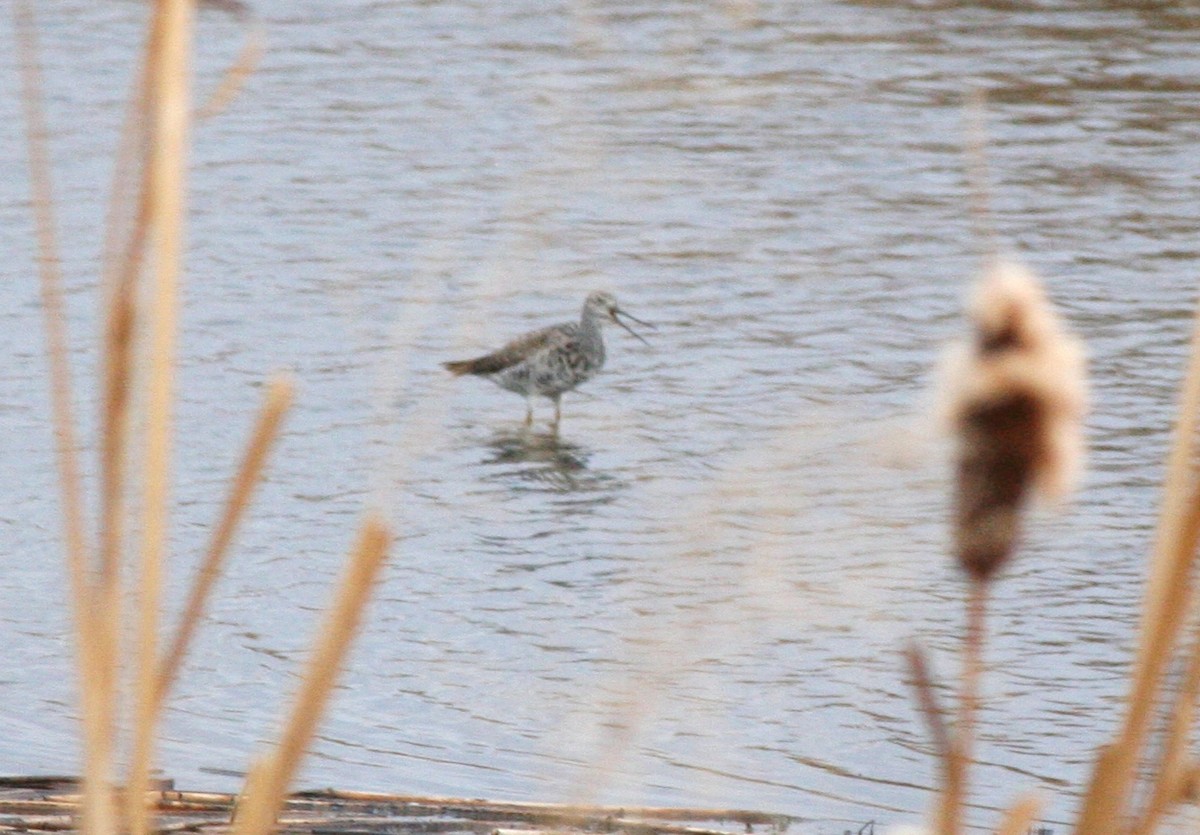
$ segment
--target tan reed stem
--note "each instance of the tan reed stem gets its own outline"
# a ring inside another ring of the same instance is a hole
[[[970,91],[965,110],[966,120],[966,168],[971,205],[971,216],[975,239],[981,243],[981,255],[988,260],[997,257],[1000,251],[999,235],[996,229],[991,207],[991,190],[989,168],[987,161],[986,95],[980,88]]]
[[[904,653],[918,698],[918,704],[929,728],[936,755],[943,768],[947,768],[947,761],[951,753],[951,734],[947,727],[944,713],[939,704],[925,653],[915,641],[907,644]]]
[[[334,601],[326,615],[307,665],[303,680],[279,743],[273,751],[253,766],[234,822],[233,835],[263,835],[271,831],[285,800],[285,794],[316,729],[349,646],[360,622],[369,595],[387,553],[391,536],[384,522],[373,514],[364,521]]]
[[[11,5],[18,57],[38,252],[37,256],[50,376],[51,404],[63,515],[67,567],[73,605],[84,747],[82,828],[92,835],[107,835],[115,830],[115,814],[109,789],[111,766],[111,732],[107,730],[98,684],[105,659],[93,639],[95,614],[92,585],[89,575],[82,479],[78,459],[63,282],[56,227],[47,124],[43,108],[43,96],[36,22],[29,0],[18,0]]]
[[[148,321],[149,341],[143,532],[139,602],[135,727],[128,787],[127,810],[131,835],[145,835],[149,828],[150,810],[146,803],[157,714],[157,636],[162,585],[162,571],[167,545],[175,350],[177,323],[177,290],[183,247],[184,198],[189,114],[189,61],[193,8],[190,0],[157,0],[154,16],[156,55],[149,57],[157,66],[151,77],[151,226],[155,245],[154,296]]]
[[[289,380],[277,379],[269,386],[264,402],[202,563],[190,593],[173,640],[160,659],[157,676],[157,697],[159,710],[176,677],[212,590],[220,573],[234,537],[249,505],[254,491],[260,482],[267,458],[279,434],[283,419],[292,403],[294,388]]]
[[[135,341],[138,311],[138,287],[150,222],[150,203],[149,168],[143,165],[137,211],[122,258],[104,265],[108,298],[103,353],[103,394],[101,424],[101,503],[98,582],[97,591],[96,636],[106,661],[99,673],[103,713],[109,748],[115,744],[122,612],[121,565],[125,545],[126,499],[130,413],[135,375]],[[117,235],[115,214],[122,210],[115,205],[122,199],[114,185],[112,232]]]
[[[924,652],[915,642],[910,642],[906,648],[905,654],[918,698],[919,705],[928,725],[941,772],[942,791],[939,795],[936,811],[936,832],[940,835],[949,835],[955,831],[957,824],[956,819],[962,802],[963,774],[963,761],[961,749],[957,740],[948,729],[945,716],[938,702]]]
[[[48,142],[49,133],[42,107],[43,96],[36,25],[29,0],[19,0],[13,4],[14,24],[17,33],[32,196],[38,245],[38,265],[50,368],[52,409],[61,486],[69,573],[77,614],[83,614],[90,590],[83,519],[85,514],[75,426],[63,281],[57,236]]]
[[[961,821],[965,795],[965,784],[966,760],[958,736],[952,739],[948,755],[943,762],[942,789],[938,799],[935,821],[935,831],[940,835],[957,835],[963,825]]]
[[[1168,466],[1152,564],[1143,607],[1143,615],[1127,711],[1116,740],[1100,752],[1075,830],[1080,835],[1110,835],[1123,827],[1136,774],[1136,764],[1147,734],[1162,679],[1190,602],[1190,573],[1195,552],[1199,510],[1191,500],[1194,466],[1196,421],[1200,408],[1200,306],[1194,320],[1188,367],[1181,391],[1181,401]]]
[[[982,656],[985,639],[985,616],[988,581],[971,577],[967,608],[967,618],[962,689],[959,718],[956,729],[956,734],[968,763],[973,762],[977,719],[981,700],[980,693],[980,684],[982,676]]]
[[[957,835],[962,831],[965,804],[968,793],[968,774],[974,759],[975,728],[980,702],[980,684],[982,673],[982,653],[985,640],[985,615],[988,580],[970,576],[961,686],[957,719],[949,756],[945,761],[944,786],[937,813],[938,831],[942,835]]]
[[[150,195],[149,172],[142,155],[146,146],[145,121],[148,103],[149,76],[153,69],[149,56],[154,54],[153,27],[147,37],[143,70],[136,88],[131,95],[118,149],[106,226],[105,248],[102,257],[103,283],[107,297],[102,359],[102,397],[101,422],[99,568],[97,583],[96,638],[107,661],[101,668],[99,686],[108,743],[111,747],[115,736],[120,625],[122,617],[120,571],[125,531],[129,420],[135,369],[134,353],[137,312],[137,292],[150,220]],[[128,230],[128,240],[123,241],[130,180],[139,182],[139,196],[135,215]]]
[[[265,38],[261,25],[254,24],[248,27],[244,44],[233,64],[225,71],[220,82],[203,106],[198,110],[195,117],[198,122],[205,121],[223,112],[238,95],[248,78],[260,65],[265,49]]]
[[[1153,772],[1154,782],[1150,797],[1140,815],[1129,830],[1135,835],[1148,835],[1153,832],[1172,806],[1182,799],[1183,789],[1188,776],[1187,761],[1187,748],[1191,729],[1195,714],[1195,701],[1200,680],[1200,654],[1193,652],[1189,659],[1185,685],[1177,696],[1170,719],[1164,749]]]
[[[996,835],[1026,835],[1030,830],[1042,808],[1043,804],[1041,800],[1034,796],[1027,796],[1020,799],[1005,815]]]
[[[1175,697],[1169,716],[1167,733],[1163,750],[1152,773],[1154,782],[1149,800],[1131,830],[1136,835],[1149,835],[1172,805],[1180,800],[1188,777],[1188,749],[1196,708],[1196,701],[1200,693],[1200,625],[1193,612],[1191,645],[1183,678]],[[1183,541],[1194,553],[1200,534],[1200,513],[1193,512],[1185,521]],[[1195,491],[1190,505],[1194,509],[1200,509],[1200,491]]]
[[[97,645],[98,667],[93,673],[96,689],[97,708],[102,726],[100,737],[105,761],[111,761],[116,737],[121,607],[120,565],[125,507],[126,454],[134,333],[134,287],[114,287],[107,317],[103,362],[103,389],[102,412],[99,568],[92,604],[94,612],[92,620],[93,639]]]
[[[129,95],[115,158],[109,202],[106,213],[105,233],[101,257],[101,267],[104,287],[110,294],[122,270],[122,251],[129,252],[127,238],[133,234],[130,223],[129,208],[136,185],[144,197],[147,188],[146,175],[147,132],[150,106],[150,79],[155,71],[152,61],[157,51],[152,41],[157,31],[152,25],[148,30],[142,66]]]
[[[102,403],[100,573],[101,586],[115,586],[119,565],[122,536],[126,437],[132,375],[137,283],[141,270],[150,220],[150,173],[144,157],[147,144],[146,121],[149,108],[149,84],[154,68],[156,26],[148,31],[142,70],[130,95],[117,152],[107,216],[101,264],[107,301],[102,361],[103,397]],[[139,188],[135,216],[127,219],[127,209],[134,184]],[[106,607],[113,602],[102,592]]]
[[[117,266],[109,286],[102,363],[103,394],[101,417],[99,570],[97,581],[98,630],[113,659],[118,657],[117,647],[121,617],[120,566],[125,533],[126,510],[125,497],[127,478],[130,411],[135,373],[134,349],[137,320],[137,291],[149,222],[149,189],[144,181],[138,211],[124,255]],[[115,714],[116,665],[107,671],[103,689],[108,711]]]
[[[255,807],[266,801],[270,788],[275,758],[269,754],[250,764],[241,793],[234,797],[231,811],[229,832],[233,835],[252,830],[248,829],[247,818],[252,816],[256,817],[267,817]],[[263,826],[269,828],[272,821],[268,818]]]
[[[151,168],[138,152],[146,149],[145,119],[150,108],[149,95],[150,78],[156,73],[157,44],[160,26],[152,26],[148,32],[142,74],[129,106],[119,148],[107,224],[103,272],[108,299],[103,358],[104,399],[102,411],[100,573],[102,587],[108,586],[111,594],[103,594],[105,610],[120,603],[115,594],[123,536],[124,494],[128,422],[134,361],[134,337],[137,315],[137,291],[151,223],[152,199]],[[127,239],[123,240],[123,218],[128,197],[128,180],[140,169],[138,200]]]

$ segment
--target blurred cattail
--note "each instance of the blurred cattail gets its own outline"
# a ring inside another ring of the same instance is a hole
[[[936,814],[938,835],[958,835],[963,831],[969,767],[973,760],[974,724],[980,701],[979,689],[985,633],[985,611],[990,581],[1015,551],[1022,515],[1032,496],[1052,503],[1067,495],[1076,480],[1082,456],[1081,420],[1086,396],[1082,348],[1065,330],[1047,301],[1038,278],[1018,263],[996,260],[987,267],[970,302],[971,336],[949,356],[943,388],[943,417],[958,440],[953,527],[955,556],[969,579],[961,696],[953,736],[943,747],[943,783]],[[1020,832],[1022,821],[1031,820],[1037,807],[1027,804],[1013,811],[1002,832]]]
[[[953,526],[955,554],[961,566],[973,579],[987,581],[1010,558],[1018,539],[1021,515],[1031,495],[1052,503],[1069,493],[1077,478],[1082,458],[1081,422],[1086,396],[1083,353],[1079,342],[1066,331],[1047,300],[1038,279],[1025,267],[1012,261],[997,261],[983,273],[969,308],[973,331],[969,341],[957,347],[948,365],[943,408],[945,418],[959,440]]]

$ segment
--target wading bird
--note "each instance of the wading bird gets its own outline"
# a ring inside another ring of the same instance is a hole
[[[456,376],[469,374],[490,379],[502,388],[524,396],[527,401],[526,426],[532,425],[532,399],[536,394],[550,399],[555,405],[553,427],[556,431],[561,417],[560,400],[562,393],[572,390],[596,374],[605,364],[605,350],[601,330],[602,322],[614,322],[647,345],[646,340],[623,321],[620,316],[647,327],[654,327],[620,309],[614,296],[606,292],[593,292],[585,300],[579,322],[568,322],[537,330],[518,337],[494,352],[473,359],[443,363],[444,367]]]

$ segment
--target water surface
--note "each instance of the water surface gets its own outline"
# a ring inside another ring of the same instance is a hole
[[[947,680],[955,673],[963,587],[945,556],[944,452],[924,431],[931,366],[951,335],[974,258],[961,154],[963,92],[988,90],[996,231],[1042,273],[1068,321],[1088,342],[1093,378],[1089,480],[1070,514],[1040,520],[996,595],[978,775],[979,822],[1029,788],[1047,793],[1051,822],[1069,817],[1095,747],[1114,729],[1195,285],[1200,71],[1195,14],[1122,3],[812,2],[307,2],[260,6],[270,48],[262,67],[227,114],[196,128],[181,361],[172,601],[181,599],[267,375],[286,368],[300,381],[299,404],[165,721],[160,768],[187,787],[228,789],[274,731],[361,511],[381,506],[400,537],[350,668],[302,777],[304,785],[497,797],[753,807],[806,817],[812,832],[841,832],[850,822],[915,820],[930,804],[935,767],[898,658],[906,638],[921,638]],[[0,247],[7,302],[0,308],[1,634],[9,662],[0,676],[0,770],[17,774],[77,769],[69,636],[13,51],[0,53]],[[140,4],[62,2],[41,12],[80,391],[94,394],[95,260],[115,138],[144,11]],[[484,350],[528,328],[572,318],[589,290],[610,289],[633,314],[658,324],[650,349],[614,330],[605,374],[565,399],[562,432],[521,431],[521,400],[479,380],[449,380],[438,363]],[[208,10],[199,17],[197,89],[208,91],[241,42],[238,22]]]

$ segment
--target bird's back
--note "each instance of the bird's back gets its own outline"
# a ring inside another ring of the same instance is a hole
[[[516,338],[495,351],[473,359],[443,363],[444,367],[456,376],[468,374],[479,376],[487,376],[499,373],[529,362],[541,352],[565,349],[572,341],[578,329],[577,323],[568,322],[534,331]]]

